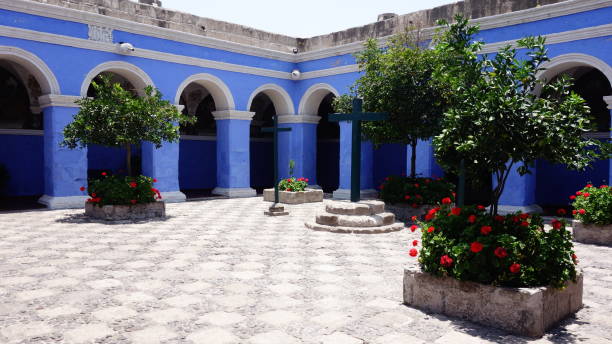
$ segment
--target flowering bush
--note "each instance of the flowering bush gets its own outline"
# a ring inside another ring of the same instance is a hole
[[[575,218],[586,224],[608,225],[612,223],[612,188],[606,185],[603,185],[596,187],[591,184],[587,184],[582,190],[577,191],[575,195],[570,196],[574,210],[572,212]]]
[[[392,204],[401,203],[405,203],[409,204],[415,208],[425,204],[433,205],[443,198],[449,198],[454,202],[455,195],[453,191],[455,189],[455,185],[447,181],[440,178],[435,179],[429,178],[412,178],[404,176],[388,176],[380,187],[380,198],[384,201]]]
[[[123,176],[109,175],[104,171],[101,178],[90,180],[88,189],[81,187],[81,191],[87,191],[90,198],[86,201],[100,206],[107,205],[131,205],[155,202],[157,200],[162,198],[160,192],[152,184],[157,181],[152,178],[144,176],[130,177]]]
[[[289,177],[291,178],[284,179],[279,182],[279,190],[282,191],[297,192],[301,192],[305,190],[305,189],[308,185],[308,178],[301,178]]]
[[[504,216],[487,214],[484,206],[469,206],[462,208],[453,207],[449,204],[443,204],[429,211],[426,222],[418,222],[422,232],[422,249],[418,252],[418,242],[412,242],[411,256],[418,256],[419,262],[423,271],[439,276],[449,276],[460,280],[511,287],[523,287],[552,286],[561,289],[568,280],[575,281],[577,258],[573,250],[572,237],[565,227],[565,221],[553,220],[551,230],[545,231],[542,219],[537,215],[518,213]],[[419,227],[415,225],[410,229],[415,230]]]

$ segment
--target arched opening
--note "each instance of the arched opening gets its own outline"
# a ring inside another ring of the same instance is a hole
[[[277,114],[275,105],[270,96],[263,92],[259,92],[252,100],[249,110],[255,113],[250,125],[250,186],[259,193],[263,193],[263,189],[272,187],[274,186],[273,153],[273,134],[263,132],[261,128],[273,126],[273,117]]]
[[[210,196],[216,185],[216,122],[212,113],[217,110],[214,97],[208,88],[197,82],[192,82],[185,87],[180,96],[179,105],[183,106],[183,114],[196,117],[197,121],[192,124],[182,125],[180,129],[181,137],[179,151],[179,183],[180,189],[187,197],[192,199],[202,197]]]
[[[329,121],[329,114],[334,113],[333,102],[335,95],[330,92],[323,97],[318,106],[317,113],[321,118],[317,127],[317,153],[316,178],[318,185],[322,188],[325,193],[330,193],[339,188],[339,163],[340,159],[339,154],[340,130],[338,122],[333,122]]]
[[[610,165],[608,160],[594,162],[593,167],[583,172],[570,171],[564,165],[554,165],[544,161],[537,161],[537,182],[536,191],[537,203],[552,213],[556,208],[568,205],[568,196],[583,187],[589,182],[597,185],[610,183]],[[584,134],[598,139],[607,140],[610,136],[610,112],[603,98],[612,94],[612,87],[609,79],[601,70],[585,63],[575,64],[568,63],[567,68],[556,68],[557,74],[546,79],[552,82],[561,75],[567,75],[571,77],[574,83],[572,90],[582,97],[590,108],[590,114],[593,125],[593,131]]]
[[[0,54],[0,209],[6,210],[43,207],[36,201],[44,192],[44,139],[42,110],[39,106],[38,99],[43,93],[41,85],[37,79],[34,69],[9,59],[4,59]]]

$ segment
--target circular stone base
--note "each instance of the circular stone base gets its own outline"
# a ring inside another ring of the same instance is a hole
[[[402,223],[396,223],[389,225],[373,227],[353,227],[331,226],[324,225],[312,222],[306,222],[305,225],[308,228],[317,231],[324,231],[337,233],[358,234],[372,234],[387,233],[391,232],[400,231],[405,228]]]

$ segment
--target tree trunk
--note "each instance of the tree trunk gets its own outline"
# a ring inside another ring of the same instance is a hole
[[[127,170],[128,176],[132,177],[132,171],[131,154],[132,156],[131,149],[131,144],[127,144],[125,145],[126,151],[126,156]]]
[[[414,139],[411,144],[412,149],[411,156],[411,168],[410,175],[412,179],[416,178],[416,150],[418,141],[415,139]]]

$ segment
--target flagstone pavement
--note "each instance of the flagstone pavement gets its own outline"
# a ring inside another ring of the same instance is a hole
[[[409,243],[419,235],[408,231],[387,234],[357,235],[316,232],[306,229],[302,222],[311,219],[322,203],[287,207],[291,216],[273,218],[264,216],[263,212],[269,204],[258,198],[201,201],[167,205],[167,220],[125,224],[106,224],[88,221],[79,210],[18,212],[0,214],[0,343],[248,343],[259,344],[324,343],[336,344],[381,343],[522,343],[530,340],[470,323],[419,311],[402,305],[402,276],[404,267],[417,265],[406,253]],[[574,317],[563,322],[560,327],[536,342],[573,343],[612,343],[612,247],[576,244],[585,276],[585,307]]]

